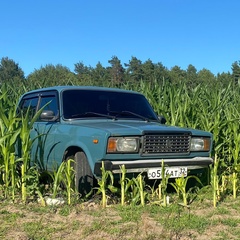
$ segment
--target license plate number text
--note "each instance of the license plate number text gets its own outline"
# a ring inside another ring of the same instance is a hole
[[[166,167],[165,170],[165,176],[169,176],[167,177],[172,178],[186,177],[187,175],[187,167]],[[148,170],[148,179],[161,179],[162,177],[162,169],[160,168],[151,168],[149,169]]]

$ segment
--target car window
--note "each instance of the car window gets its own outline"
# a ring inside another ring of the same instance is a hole
[[[45,105],[46,105],[44,109],[44,110],[48,110],[53,111],[53,112],[56,117],[58,113],[58,109],[57,98],[56,96],[41,96],[40,104],[39,105],[39,109],[40,109]]]
[[[57,116],[59,113],[59,109],[58,105],[57,94],[54,92],[44,92],[42,93],[36,93],[28,95],[27,95],[22,99],[20,104],[19,104],[21,112],[24,114],[26,114],[26,113],[29,108],[29,114],[30,118],[34,118],[33,117],[36,113],[40,109],[45,105],[44,110],[48,110],[53,112],[54,116]]]
[[[36,96],[37,97],[27,98],[23,99],[20,105],[21,109],[21,112],[25,115],[29,110],[29,115],[32,119],[35,114],[37,109],[38,101],[38,97]]]

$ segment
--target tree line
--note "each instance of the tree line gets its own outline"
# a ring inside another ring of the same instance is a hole
[[[215,75],[209,70],[204,68],[199,71],[190,63],[185,71],[176,65],[169,69],[160,62],[154,63],[149,59],[144,62],[135,57],[131,58],[128,63],[122,64],[117,56],[113,56],[108,62],[110,66],[104,67],[99,61],[95,67],[87,66],[82,62],[74,63],[74,72],[70,71],[69,68],[60,64],[55,65],[51,64],[47,64],[39,69],[36,69],[26,77],[21,67],[13,60],[6,57],[1,57],[0,68],[0,84],[13,82],[15,83],[22,83],[42,86],[40,87],[66,84],[85,85],[91,85],[119,87],[123,85],[134,85],[140,82],[140,81],[152,83],[157,81],[160,85],[163,82],[168,82],[175,85],[185,82],[189,87],[194,87],[199,84],[204,83],[215,86],[217,84],[224,86],[228,85],[231,82],[240,83],[240,61],[233,62],[231,68],[233,72],[226,72],[218,73]]]

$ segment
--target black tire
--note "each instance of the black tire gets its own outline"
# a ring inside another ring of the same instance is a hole
[[[90,193],[93,187],[94,183],[94,177],[93,175],[86,156],[84,152],[77,152],[74,157],[75,163],[75,180],[76,188],[81,195],[81,196],[85,196],[86,194]]]

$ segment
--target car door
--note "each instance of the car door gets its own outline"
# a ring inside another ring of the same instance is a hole
[[[25,109],[29,108],[30,116],[33,117],[35,113],[41,109],[43,115],[47,111],[51,111],[53,118],[49,119],[41,117],[35,122],[31,131],[30,136],[33,141],[31,152],[31,163],[37,163],[40,168],[46,170],[51,170],[57,166],[58,164],[54,156],[54,150],[56,145],[55,140],[54,134],[56,127],[59,122],[59,112],[58,95],[56,91],[45,91],[39,92],[33,94],[25,95],[20,104],[21,109]]]
[[[33,149],[32,154],[35,154],[34,158],[35,158],[41,167],[45,169],[51,170],[55,168],[60,164],[55,158],[55,150],[57,143],[55,143],[55,136],[56,128],[59,124],[59,108],[58,95],[56,91],[48,91],[42,92],[39,96],[39,102],[37,110],[42,109],[42,114],[39,119],[35,124],[34,131],[36,140],[33,145]],[[51,112],[53,118],[45,118],[45,112]]]

